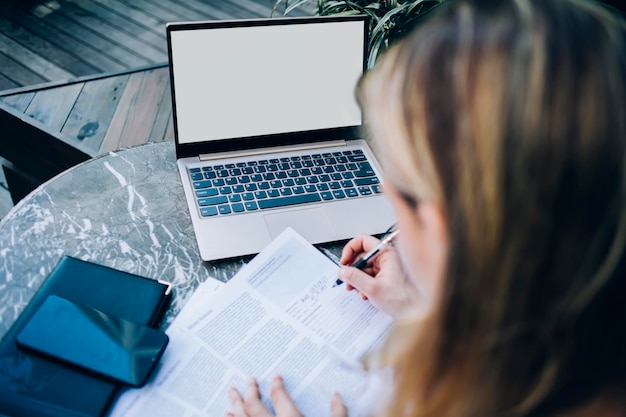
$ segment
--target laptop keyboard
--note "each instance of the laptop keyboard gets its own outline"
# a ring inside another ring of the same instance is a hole
[[[324,201],[349,199],[381,193],[380,182],[362,150],[349,150],[340,152],[324,153],[251,161],[220,165],[207,162],[206,166],[188,168],[201,217],[235,214]]]

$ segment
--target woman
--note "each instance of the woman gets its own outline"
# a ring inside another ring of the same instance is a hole
[[[345,266],[339,277],[378,306],[399,318],[377,362],[394,370],[394,390],[383,416],[567,416],[626,415],[626,281],[625,270],[626,208],[626,54],[624,24],[594,2],[582,0],[533,0],[463,1],[452,2],[391,51],[363,81],[358,91],[386,173],[385,191],[396,210],[400,232],[395,248],[380,255],[366,274]],[[257,385],[251,384],[244,399],[233,391],[234,415],[269,415],[259,402]],[[278,378],[274,381],[272,397],[278,416],[299,415]],[[348,266],[378,241],[361,235],[347,244],[341,261]],[[333,398],[332,416],[346,415],[340,401]],[[415,309],[426,301],[429,309]]]

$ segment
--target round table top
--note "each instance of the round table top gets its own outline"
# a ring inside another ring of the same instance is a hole
[[[200,283],[211,277],[226,282],[251,258],[247,257],[214,262],[203,262],[200,257],[178,173],[173,141],[147,144],[109,153],[77,165],[42,185],[17,204],[0,223],[0,338],[4,335],[63,255],[67,255],[147,277],[171,282],[175,289],[175,296],[164,321],[164,327],[168,324]],[[323,249],[336,254],[340,245],[332,244]]]

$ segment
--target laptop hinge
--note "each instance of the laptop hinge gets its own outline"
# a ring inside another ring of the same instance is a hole
[[[346,146],[347,144],[345,140],[337,140],[316,144],[312,144],[310,143],[306,144],[282,146],[249,150],[221,152],[222,153],[203,154],[199,155],[200,160],[204,161],[211,160],[229,158],[235,158],[275,153],[280,152],[288,152],[304,150],[309,150],[333,147],[342,146]]]

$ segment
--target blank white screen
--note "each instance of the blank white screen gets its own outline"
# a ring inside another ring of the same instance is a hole
[[[179,143],[188,143],[361,125],[362,115],[354,96],[354,89],[363,69],[364,30],[362,21],[350,21],[229,28],[219,28],[171,31],[171,40]]]

